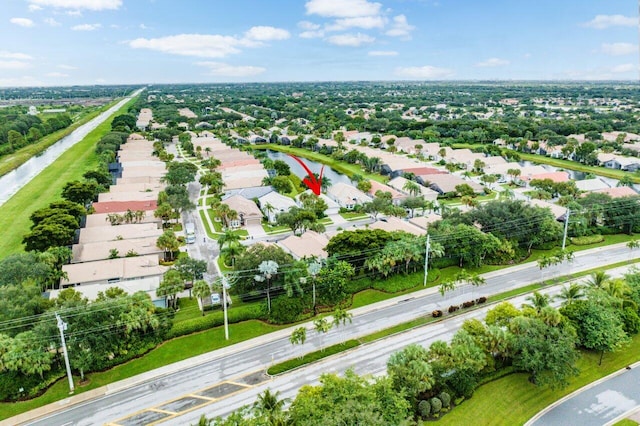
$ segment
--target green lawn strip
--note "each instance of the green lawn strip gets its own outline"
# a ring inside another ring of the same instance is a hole
[[[318,361],[322,359],[356,347],[360,345],[359,340],[347,340],[347,341],[334,345],[328,347],[314,352],[308,353],[301,357],[292,359],[273,365],[267,369],[267,374],[272,375],[277,375],[311,363]]]
[[[268,149],[281,152],[288,153],[324,164],[329,166],[337,172],[344,174],[350,177],[355,174],[359,174],[367,179],[374,180],[383,183],[388,179],[378,174],[367,173],[358,165],[336,160],[328,156],[301,148],[271,144],[266,144],[264,145],[254,146],[253,149]]]
[[[623,419],[613,424],[615,425],[612,426],[636,426],[639,424],[635,421],[630,419]]]
[[[141,357],[103,372],[90,374],[86,376],[89,380],[88,385],[76,387],[75,395],[164,366],[253,338],[276,331],[287,326],[275,326],[258,321],[253,320],[229,325],[230,341],[225,341],[223,327],[218,327],[202,332],[174,339],[163,344]],[[28,401],[5,403],[0,403],[0,421],[13,416],[68,397],[68,384],[65,378],[60,380],[39,397]]]
[[[564,396],[584,386],[640,360],[640,336],[636,335],[632,340],[631,345],[619,352],[605,355],[600,367],[598,363],[600,353],[582,351],[582,355],[576,366],[582,371],[579,376],[573,379],[569,386],[560,390],[553,390],[534,386],[528,380],[528,375],[520,373],[510,375],[485,384],[477,389],[472,398],[466,401],[441,418],[438,423],[444,425],[480,424],[522,425],[537,413]]]
[[[369,216],[366,214],[354,212],[346,212],[344,213],[338,213],[346,220],[350,220],[348,221],[362,219],[365,219]]]
[[[88,122],[117,103],[119,100],[114,101],[90,112],[82,114],[79,119],[68,127],[57,131],[45,136],[36,143],[24,147],[10,155],[5,157],[0,160],[0,177],[6,174],[22,165],[32,157],[44,152],[48,148],[56,143],[61,139],[70,134],[79,127]]]
[[[217,261],[219,267],[222,272],[229,272],[233,271],[233,268],[230,267],[225,264],[224,261],[223,256],[219,256]]]
[[[217,237],[212,231],[209,226],[209,222],[207,220],[206,216],[208,213],[209,209],[205,210],[198,210],[200,217],[208,237],[213,239],[217,239]],[[215,227],[215,223],[214,221],[214,225]]]
[[[83,180],[82,176],[86,171],[94,169],[98,163],[98,158],[95,152],[96,145],[100,138],[110,131],[110,120],[107,119],[83,139],[64,153],[53,163],[45,169],[0,207],[0,228],[4,234],[0,242],[0,256],[3,257],[13,253],[23,251],[22,238],[29,231],[31,224],[29,217],[34,211],[47,206],[52,202],[59,199],[63,188],[67,182],[75,180]],[[117,111],[113,115],[126,113],[130,105],[136,102],[134,98]]]

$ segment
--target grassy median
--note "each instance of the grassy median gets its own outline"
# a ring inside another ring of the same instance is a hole
[[[96,167],[99,159],[95,153],[95,147],[100,138],[110,131],[110,120],[107,119],[83,139],[64,153],[53,163],[45,169],[0,207],[0,228],[4,237],[0,240],[0,257],[5,257],[10,254],[23,251],[22,238],[29,231],[31,224],[29,217],[34,211],[47,206],[52,202],[60,198],[62,189],[67,182],[75,180],[81,180],[84,173]],[[113,115],[126,113],[131,105],[135,102],[135,98],[116,111]]]

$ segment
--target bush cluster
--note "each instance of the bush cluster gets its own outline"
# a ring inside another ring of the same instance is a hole
[[[173,338],[197,332],[206,330],[213,327],[223,325],[224,322],[222,310],[211,314],[175,323],[168,334],[168,338]],[[257,305],[228,310],[228,323],[236,323],[249,320],[265,320],[265,314],[264,309],[261,305]]]
[[[437,318],[442,317],[443,313],[441,310],[434,310],[432,313],[432,317]]]

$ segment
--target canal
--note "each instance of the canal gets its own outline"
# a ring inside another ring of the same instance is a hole
[[[292,158],[287,154],[282,152],[270,150],[266,150],[267,156],[273,160],[281,160],[287,163],[290,167],[292,173],[303,179],[307,176],[306,171]],[[352,184],[352,183],[349,177],[336,171],[330,167],[325,165],[324,168],[323,177],[327,177],[333,185],[334,184],[340,182],[348,184]],[[313,173],[317,173],[319,174],[323,164],[315,161],[304,158],[300,158]]]

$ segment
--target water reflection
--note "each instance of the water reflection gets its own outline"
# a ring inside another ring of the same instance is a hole
[[[306,171],[292,158],[288,154],[277,151],[267,150],[266,152],[269,158],[276,160],[281,160],[287,163],[291,167],[291,172],[302,179],[307,176]],[[325,165],[323,175],[330,179],[331,185],[340,182],[348,184],[351,184],[349,177],[336,171],[328,166]],[[313,173],[319,173],[323,165],[322,164],[302,157],[301,159]]]
[[[0,178],[0,205],[4,204],[9,199],[43,170],[50,165],[64,153],[68,149],[80,141],[133,97],[140,93],[142,88],[96,117],[87,123],[79,127],[73,132],[56,143],[40,154],[33,157],[19,167]]]

